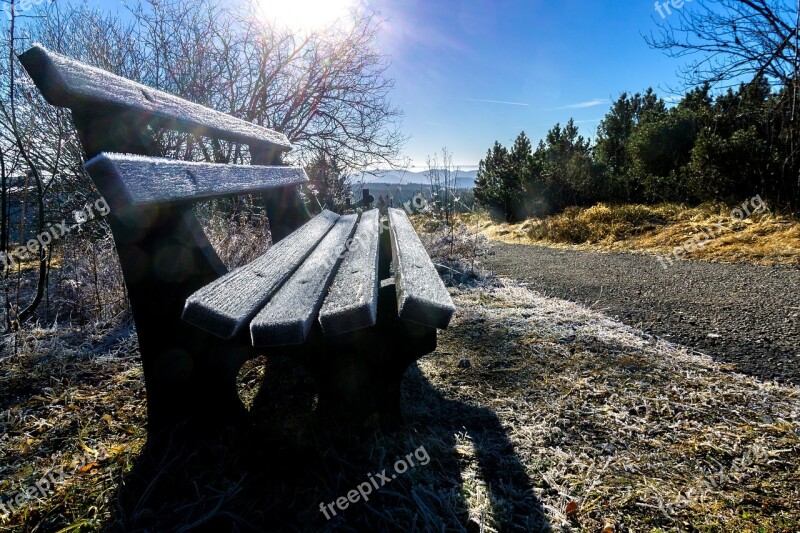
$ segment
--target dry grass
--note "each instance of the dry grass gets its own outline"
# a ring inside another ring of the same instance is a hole
[[[127,320],[128,304],[121,269],[110,231],[105,224],[94,228],[94,234],[86,231],[72,233],[55,242],[48,257],[49,271],[43,297],[32,320],[42,324],[73,324],[81,327],[89,325],[100,330],[111,328],[115,322]],[[38,261],[27,261],[0,276],[0,298],[8,297],[12,310],[25,308],[33,300],[37,285]],[[0,305],[0,332],[5,330],[4,305]]]
[[[129,470],[144,441],[144,389],[141,370],[136,357],[136,336],[127,328],[99,333],[75,330],[61,326],[53,329],[32,328],[3,338],[0,347],[0,430],[0,491],[4,503],[38,482],[49,472],[61,469],[64,473],[63,481],[43,498],[40,493],[35,499],[27,499],[8,516],[0,511],[0,531],[56,531],[73,525],[77,531],[93,529],[107,516],[116,491],[120,472]]]
[[[706,244],[685,254],[685,258],[732,262],[746,261],[761,264],[779,264],[800,265],[800,223],[796,219],[767,212],[753,215],[743,220],[736,220],[730,216],[732,206],[708,204],[693,208],[688,208],[675,204],[664,204],[655,206],[635,205],[610,206],[599,204],[589,208],[569,208],[562,213],[542,220],[528,220],[518,224],[494,224],[487,217],[473,216],[472,223],[479,226],[483,234],[492,239],[510,243],[554,245],[580,249],[671,254],[674,248],[701,236]],[[713,238],[706,240],[702,235],[711,231]]]
[[[579,305],[544,297],[512,284],[495,288],[451,290],[459,310],[450,329],[441,334],[438,350],[409,371],[404,390],[408,427],[396,432],[333,441],[314,418],[314,386],[291,360],[257,359],[241,372],[240,394],[252,405],[252,428],[176,450],[161,462],[142,454],[144,413],[142,379],[136,361],[136,339],[124,330],[86,339],[45,329],[18,334],[19,355],[0,361],[1,485],[3,500],[40,478],[49,469],[61,464],[72,476],[50,497],[31,501],[0,524],[0,530],[53,531],[73,525],[72,531],[133,530],[177,531],[189,524],[210,530],[337,530],[504,531],[541,529],[544,516],[552,529],[562,531],[798,531],[800,521],[800,389],[744,377],[682,348],[654,339]],[[432,458],[329,522],[319,512],[319,502],[330,502],[422,445]],[[103,449],[108,458],[80,465]]]
[[[256,213],[250,210],[231,216],[224,215],[222,211],[213,209],[213,203],[206,205],[200,210],[205,232],[211,244],[225,265],[230,270],[245,265],[265,253],[271,244],[271,238],[268,220],[263,212]]]
[[[459,294],[460,317],[439,347],[443,357],[426,360],[421,366],[435,387],[451,398],[482,405],[497,413],[554,527],[559,529],[610,530],[796,531],[800,522],[800,389],[763,382],[731,372],[707,358],[648,336],[576,304],[542,297],[517,286]],[[452,373],[459,358],[470,358],[473,367],[455,379]]]

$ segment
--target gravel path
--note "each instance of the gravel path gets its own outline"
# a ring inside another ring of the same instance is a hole
[[[487,265],[498,274],[514,278],[544,294],[583,303],[616,317],[628,324],[671,341],[693,347],[712,356],[716,361],[735,364],[735,370],[770,380],[800,384],[800,269],[788,267],[768,267],[746,264],[726,264],[695,261],[677,261],[665,271],[653,256],[646,255],[579,251],[493,242]]]

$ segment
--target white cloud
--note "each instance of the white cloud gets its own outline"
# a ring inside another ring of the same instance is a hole
[[[587,101],[558,107],[542,109],[541,111],[551,111],[571,109],[579,109],[592,107],[609,104],[611,102],[606,99],[595,99]]]
[[[461,100],[465,101],[485,103],[498,104],[505,105],[522,106],[526,107],[530,105],[527,103],[504,101],[492,100],[484,99],[462,98]]]

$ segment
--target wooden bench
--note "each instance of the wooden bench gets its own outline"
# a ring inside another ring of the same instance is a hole
[[[403,211],[391,208],[384,218],[377,209],[343,217],[326,210],[311,220],[297,194],[297,185],[309,181],[302,168],[281,165],[281,155],[292,148],[284,135],[83,64],[36,45],[18,57],[49,104],[70,108],[87,160],[85,168],[112,209],[108,217],[123,272],[137,330],[147,392],[149,434],[172,428],[176,422],[191,419],[206,425],[224,424],[245,411],[236,391],[236,376],[243,363],[257,354],[294,356],[300,360],[317,380],[320,411],[348,423],[361,423],[371,417],[393,421],[400,419],[400,382],[408,364],[436,348],[436,328],[446,328],[455,308],[431,261]],[[266,253],[246,266],[227,272],[205,235],[192,210],[194,202],[243,194],[260,195],[264,200],[274,243]],[[152,135],[162,127],[248,146],[252,165],[189,162],[159,158]]]

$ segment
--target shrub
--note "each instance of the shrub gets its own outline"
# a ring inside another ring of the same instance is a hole
[[[568,207],[562,213],[547,218],[531,226],[528,235],[533,239],[576,244],[585,243],[593,243],[605,240],[612,242],[649,231],[665,224],[676,216],[680,207],[667,204],[660,206],[632,205],[612,206],[602,203],[588,208]]]

